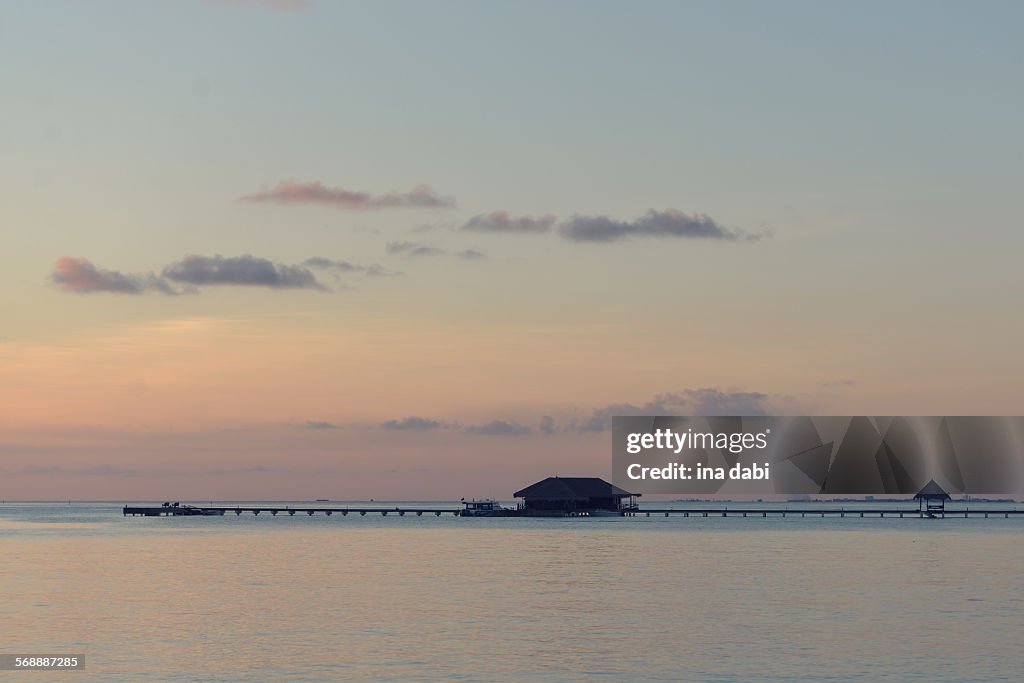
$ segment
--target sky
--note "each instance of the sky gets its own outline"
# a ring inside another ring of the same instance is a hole
[[[434,499],[502,497],[544,476],[610,476],[612,414],[1022,414],[1024,323],[1021,316],[1024,56],[1018,33],[1024,6],[1014,2],[394,2],[354,3],[302,0],[48,1],[3,2],[0,23],[0,499]]]

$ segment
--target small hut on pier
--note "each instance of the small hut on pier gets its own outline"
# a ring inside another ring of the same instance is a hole
[[[950,500],[951,496],[938,484],[932,478],[929,483],[916,494],[914,498],[919,502],[919,512],[933,517],[936,513],[944,516],[944,509],[945,501]]]

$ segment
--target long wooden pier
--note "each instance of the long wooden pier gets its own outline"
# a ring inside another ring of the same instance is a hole
[[[629,517],[673,516],[692,517],[767,517],[896,518],[1018,518],[1024,515],[1024,509],[992,508],[955,508],[936,511],[923,510],[916,507],[854,507],[733,507],[722,506],[716,507],[668,508],[645,508],[623,511],[620,516]],[[244,513],[294,516],[299,513],[311,516],[318,514],[347,516],[351,514],[362,516],[369,514],[387,516],[459,515],[461,510],[454,508],[414,507],[308,507],[242,505],[232,506],[124,506],[123,516],[218,516],[233,513],[238,516]],[[517,509],[503,516],[519,516]],[[571,516],[589,517],[586,513]]]
[[[310,516],[319,513],[329,516],[336,514],[344,516],[351,514],[363,516],[370,514],[379,514],[383,516],[394,514],[398,516],[432,514],[439,517],[443,514],[459,514],[460,510],[452,508],[424,508],[378,507],[368,508],[336,507],[245,506],[124,506],[123,516],[218,516],[230,513],[240,514],[249,513],[256,515],[267,513],[273,516],[284,514],[292,516],[302,513]]]
[[[1012,509],[949,509],[931,512],[914,507],[898,508],[777,508],[718,508],[685,508],[641,509],[624,512],[625,516],[680,515],[685,517],[815,517],[902,518],[906,517],[935,518],[1009,518],[1024,515],[1024,510]]]

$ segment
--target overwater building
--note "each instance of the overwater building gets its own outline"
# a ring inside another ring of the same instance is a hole
[[[547,478],[516,492],[514,496],[524,501],[518,507],[525,516],[574,516],[621,515],[628,511],[634,511],[638,508],[637,499],[641,494],[631,493],[597,477],[560,477],[556,476]]]

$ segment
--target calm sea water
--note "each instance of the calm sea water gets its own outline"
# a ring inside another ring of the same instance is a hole
[[[838,681],[1020,681],[1024,667],[1020,638],[1024,620],[1024,520],[980,520],[740,518],[465,519],[452,517],[228,515],[222,518],[123,518],[118,504],[9,504],[0,505],[0,652],[84,652],[88,669],[73,674],[0,672],[0,680],[209,681],[491,680]]]

